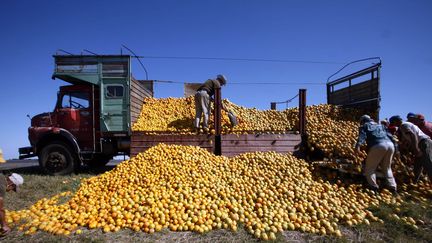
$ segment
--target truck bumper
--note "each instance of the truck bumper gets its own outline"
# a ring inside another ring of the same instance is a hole
[[[29,158],[37,156],[38,155],[34,153],[33,147],[23,147],[18,149],[19,151],[19,159],[22,159]]]

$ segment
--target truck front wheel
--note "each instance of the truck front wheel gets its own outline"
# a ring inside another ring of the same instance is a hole
[[[73,172],[76,166],[76,162],[75,158],[68,145],[62,142],[54,142],[43,147],[39,156],[39,163],[42,169],[47,173],[51,175],[64,175],[69,174]]]

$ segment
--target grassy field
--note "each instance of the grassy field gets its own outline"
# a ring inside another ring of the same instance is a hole
[[[372,223],[368,225],[360,225],[353,227],[339,226],[344,236],[340,238],[303,233],[295,231],[286,231],[278,235],[276,241],[283,242],[360,242],[432,242],[432,206],[430,199],[422,201],[402,194],[404,201],[403,206],[383,205],[371,209],[379,218],[383,219],[384,223]],[[83,227],[81,235],[73,233],[69,236],[58,236],[43,232],[38,232],[32,235],[27,235],[15,228],[11,233],[0,240],[4,242],[121,242],[254,242],[259,241],[241,228],[236,232],[225,230],[215,230],[205,234],[200,234],[192,232],[172,232],[166,229],[160,232],[150,234],[128,230],[124,230],[114,233],[103,233],[101,229],[89,230]],[[103,171],[93,172],[83,168],[80,173],[69,176],[44,176],[36,166],[23,169],[10,171],[20,173],[24,176],[26,182],[19,193],[9,192],[6,197],[6,209],[11,210],[18,210],[27,208],[42,198],[48,198],[65,191],[75,191],[79,187],[81,179],[91,177],[113,168],[107,166]],[[393,216],[396,212],[400,215],[420,219],[422,223],[417,229],[404,223]]]

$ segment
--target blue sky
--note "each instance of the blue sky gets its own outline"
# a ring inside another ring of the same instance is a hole
[[[53,70],[53,55],[59,48],[78,55],[84,48],[99,54],[119,54],[122,43],[139,55],[151,57],[206,57],[299,60],[304,62],[260,62],[147,58],[142,60],[149,74],[149,79],[189,82],[201,82],[220,73],[227,75],[228,84],[223,90],[223,97],[243,106],[268,109],[271,101],[284,101],[294,96],[300,88],[307,88],[307,104],[320,104],[326,102],[325,83],[328,77],[348,62],[362,58],[378,56],[382,58],[381,94],[382,98],[381,119],[396,114],[404,116],[410,111],[424,114],[428,120],[432,120],[431,98],[432,56],[432,1],[392,1],[388,0],[344,1],[275,1],[239,0],[205,1],[186,0],[180,1],[109,1],[34,1],[4,0],[0,6],[0,52],[1,82],[0,109],[2,113],[0,123],[0,147],[3,151],[6,159],[15,158],[19,147],[28,146],[27,131],[30,121],[26,116],[53,110],[58,86],[65,84],[50,78]],[[180,97],[183,93],[182,85],[157,83],[155,87],[155,97]],[[133,75],[140,80],[146,78],[143,70],[136,61],[133,67]],[[345,74],[372,64],[367,62],[350,67]],[[250,84],[257,83],[284,83],[278,85]],[[298,105],[296,101],[288,106]]]

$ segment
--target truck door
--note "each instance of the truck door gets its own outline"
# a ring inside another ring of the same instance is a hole
[[[129,132],[129,119],[130,119],[128,110],[129,108],[129,75],[128,77],[129,70],[129,66],[128,62],[117,62],[113,63],[102,63],[103,69],[101,87],[101,131],[106,132]]]
[[[127,119],[128,115],[127,110],[127,98],[128,96],[126,87],[122,83],[110,82],[105,82],[102,89],[103,94],[102,99],[103,103],[101,107],[101,122],[103,127],[105,131],[110,132],[117,132],[128,131],[128,123]]]
[[[91,103],[91,90],[86,87],[76,85],[78,86],[63,86],[60,91],[58,103],[56,108],[57,122],[59,127],[68,131],[76,137],[81,150],[85,151],[89,151],[93,150],[93,117]]]

